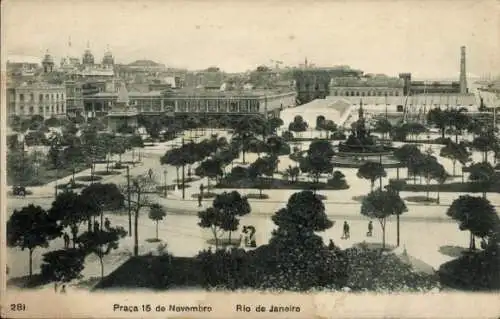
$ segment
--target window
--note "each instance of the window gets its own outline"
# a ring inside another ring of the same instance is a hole
[[[39,107],[38,110],[38,114],[43,114],[43,107]]]
[[[356,92],[356,96],[359,96],[360,95],[359,92],[360,91]]]
[[[365,96],[365,92],[362,92],[361,95],[364,96]]]
[[[236,102],[231,101],[230,104],[229,112],[236,112],[240,111],[238,109],[238,103]]]
[[[227,112],[227,101],[225,100],[218,100],[218,111],[221,112]]]
[[[39,100],[40,102],[43,101],[43,94],[39,94]]]
[[[210,100],[208,100],[208,112],[217,112],[217,101],[212,99]]]
[[[29,113],[32,114],[34,113],[34,108],[35,107],[31,106],[29,108]]]
[[[354,90],[353,92],[352,90],[350,95],[352,96],[355,96]]]
[[[58,115],[59,111],[59,103],[56,107],[56,112]]]
[[[399,92],[397,90],[395,93],[396,96],[399,96]]]
[[[34,95],[32,92],[30,95],[30,101],[34,101]]]
[[[19,100],[22,102],[24,102],[24,94],[19,94]]]
[[[256,100],[252,100],[251,103],[250,108],[250,112],[255,113],[259,112],[259,102]]]

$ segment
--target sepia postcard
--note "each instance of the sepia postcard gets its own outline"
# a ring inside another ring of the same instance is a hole
[[[414,1],[298,1],[256,0],[252,1],[13,0],[1,2],[1,141],[0,145],[1,269],[1,318],[500,318],[500,120],[500,0]]]

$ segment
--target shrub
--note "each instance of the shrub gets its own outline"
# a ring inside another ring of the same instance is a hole
[[[226,179],[231,180],[238,180],[242,179],[247,178],[248,174],[247,172],[247,168],[240,166],[236,166],[231,170],[230,174],[227,175]]]
[[[253,287],[255,282],[259,281],[259,278],[255,277],[256,274],[253,270],[251,259],[248,253],[241,249],[232,249],[228,250],[219,250],[214,253],[210,250],[201,251],[196,257],[196,258],[200,265],[203,274],[202,278],[203,282],[201,284],[205,287],[218,287],[223,286],[224,288],[233,290],[240,288]]]
[[[500,289],[500,256],[498,246],[496,243],[483,251],[465,255],[441,265],[439,269],[439,274],[441,281],[445,285],[455,288],[469,290],[485,290]]]
[[[335,188],[346,188],[349,186],[348,185],[345,179],[345,175],[341,172],[337,170],[333,173],[333,177],[330,179],[328,179],[327,184]]]
[[[439,288],[439,284],[437,276],[415,272],[410,264],[403,262],[399,257],[392,253],[386,253],[379,250],[375,250],[355,248],[344,250],[349,259],[348,270],[349,277],[347,282],[347,286],[355,291],[365,290],[383,292],[398,291],[405,292],[431,290],[435,288]]]

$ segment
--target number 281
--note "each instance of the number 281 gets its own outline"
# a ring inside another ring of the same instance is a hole
[[[26,305],[22,303],[19,303],[15,304],[10,304],[10,307],[11,311],[25,311],[26,309]]]

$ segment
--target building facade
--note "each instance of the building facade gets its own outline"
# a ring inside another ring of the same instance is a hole
[[[235,91],[221,92],[199,91],[182,91],[164,90],[166,91],[138,92],[128,92],[129,105],[134,107],[141,115],[157,116],[163,114],[170,116],[186,116],[191,115],[200,116],[213,115],[217,116],[228,115],[242,115],[259,114],[268,117],[278,116],[282,109],[295,105],[296,93],[292,91],[282,92],[258,91]],[[85,114],[89,117],[102,117],[108,114],[117,101],[118,93],[101,92],[93,95],[84,97]]]
[[[35,115],[39,115],[46,119],[52,117],[66,117],[66,87],[63,85],[56,85],[45,83],[35,83],[31,84],[23,83],[22,84],[8,87],[6,96],[7,102],[7,112],[8,116],[16,115],[22,117],[30,117]]]

